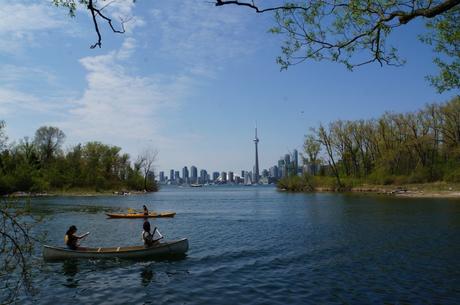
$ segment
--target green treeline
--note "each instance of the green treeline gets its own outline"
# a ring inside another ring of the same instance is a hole
[[[426,105],[423,109],[415,112],[402,114],[392,113],[386,113],[377,119],[367,120],[345,121],[339,120],[331,122],[326,126],[322,124],[305,136],[304,148],[304,165],[312,170],[300,177],[294,174],[279,180],[278,187],[296,191],[311,190],[318,186],[327,186],[338,190],[350,188],[361,184],[394,185],[443,181],[456,183],[460,182],[460,97],[458,96],[446,103]]]
[[[64,153],[62,146],[66,135],[56,127],[42,127],[37,130],[33,139],[26,137],[17,143],[8,144],[5,132],[5,122],[0,120],[0,194],[8,194],[19,191],[27,192],[66,191],[78,191],[139,190],[156,191],[157,187],[152,175],[148,171],[143,175],[144,158],[140,158],[132,165],[128,154],[122,154],[119,147],[107,145],[97,142],[89,142],[83,145],[79,144],[68,149]]]

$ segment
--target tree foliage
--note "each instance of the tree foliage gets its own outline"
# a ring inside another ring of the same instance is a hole
[[[434,50],[440,54],[434,60],[440,71],[437,76],[427,76],[428,80],[437,88],[438,92],[442,92],[450,89],[460,88],[460,26],[459,22],[460,18],[460,7],[458,6],[454,9],[453,9],[441,17],[437,17],[427,23],[427,27],[431,30],[431,34],[422,36],[422,41],[434,46]]]
[[[424,19],[430,34],[423,36],[422,41],[434,46],[434,51],[441,55],[436,57],[434,61],[440,70],[439,75],[427,77],[439,92],[460,88],[460,14],[460,0],[430,0],[410,1],[402,0],[366,1],[360,0],[326,1],[319,0],[307,1],[279,1],[283,4],[276,6],[261,8],[258,4],[263,5],[263,1],[232,1],[216,0],[216,6],[231,5],[239,5],[253,9],[258,13],[273,11],[275,15],[276,25],[269,30],[273,33],[282,34],[286,39],[281,49],[283,54],[276,59],[282,69],[286,69],[290,66],[309,60],[327,60],[343,64],[350,69],[363,65],[376,62],[382,65],[402,65],[405,60],[401,58],[396,47],[388,43],[388,38],[395,29],[411,22],[416,19]]]
[[[430,104],[418,111],[404,114],[398,113],[386,113],[377,119],[349,121],[337,120],[313,130],[306,138],[305,146],[307,150],[316,141],[320,146],[324,161],[323,166],[325,174],[336,178],[336,184],[338,188],[344,187],[343,179],[358,179],[364,182],[374,184],[391,184],[422,183],[440,181],[460,183],[460,97],[458,96],[445,104]]]
[[[28,294],[31,290],[31,270],[30,266],[34,239],[30,235],[30,226],[23,221],[23,217],[28,215],[28,211],[27,207],[18,205],[4,199],[0,200],[0,276],[1,280],[0,289],[0,304],[6,304],[13,303],[17,297],[21,290]]]
[[[63,132],[55,127],[41,127],[36,132],[34,141],[30,141],[27,136],[16,144],[12,144],[0,151],[0,194],[6,194],[18,191],[30,192],[63,191],[75,189],[82,189],[98,191],[107,190],[157,190],[155,180],[144,181],[144,177],[140,167],[131,164],[129,154],[121,154],[121,148],[104,144],[99,142],[89,142],[83,145],[79,144],[70,148],[65,152],[61,149],[65,136]]]
[[[142,171],[144,178],[144,189],[147,190],[152,190],[151,187],[156,187],[156,185],[151,183],[152,179],[153,181],[155,180],[155,176],[153,167],[154,163],[157,159],[158,153],[159,152],[150,148],[146,149],[140,154],[136,163],[137,163],[139,167]]]

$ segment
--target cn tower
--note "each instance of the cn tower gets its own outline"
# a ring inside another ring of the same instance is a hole
[[[259,140],[257,134],[257,125],[255,128],[255,137],[254,141],[255,145],[255,164],[253,182],[254,184],[258,184],[259,182],[259,170],[258,151],[258,144]]]

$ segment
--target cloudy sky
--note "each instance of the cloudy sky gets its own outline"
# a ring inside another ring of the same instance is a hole
[[[253,165],[253,134],[256,120],[259,128],[261,168],[269,168],[282,155],[296,148],[301,150],[303,138],[310,128],[337,119],[370,119],[388,111],[404,112],[416,110],[427,103],[446,101],[458,91],[439,95],[424,79],[425,75],[436,72],[430,47],[419,43],[416,36],[423,31],[423,25],[416,22],[398,30],[391,38],[407,62],[402,68],[367,65],[351,73],[341,65],[324,62],[308,62],[281,72],[275,61],[280,52],[281,37],[266,32],[273,23],[273,15],[257,15],[244,7],[213,7],[212,1],[200,0],[113,1],[106,11],[111,17],[128,19],[125,35],[112,33],[102,24],[103,48],[89,49],[97,38],[87,11],[79,10],[75,18],[69,17],[65,9],[54,7],[50,1],[0,1],[0,120],[5,120],[10,141],[33,136],[36,129],[45,125],[57,126],[66,133],[66,147],[89,141],[96,141],[119,146],[134,159],[143,149],[153,148],[159,151],[158,170],[178,169],[192,165],[212,171],[249,170]]]

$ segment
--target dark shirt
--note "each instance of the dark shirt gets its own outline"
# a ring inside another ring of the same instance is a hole
[[[142,236],[144,243],[145,246],[152,246],[154,243],[153,238],[153,234],[149,233],[151,232],[143,231],[142,234]]]
[[[70,235],[67,235],[67,244],[68,248],[72,250],[76,250],[78,247],[78,243],[77,245],[78,239],[74,234]]]

